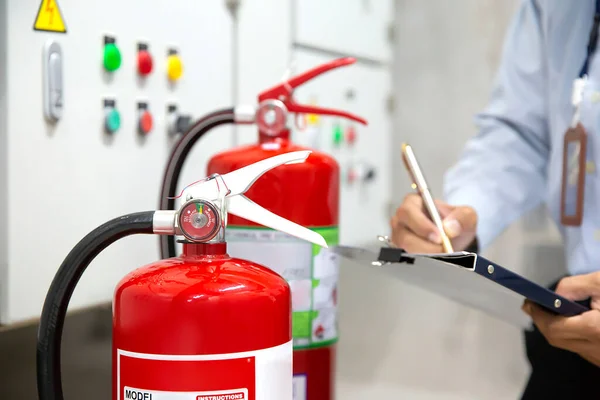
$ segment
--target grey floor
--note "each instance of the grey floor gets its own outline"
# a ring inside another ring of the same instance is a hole
[[[69,317],[66,323],[63,339],[63,368],[64,394],[66,399],[111,400],[111,307],[104,307],[96,310],[83,312]],[[0,332],[0,400],[32,400],[37,398],[35,372],[36,324]]]

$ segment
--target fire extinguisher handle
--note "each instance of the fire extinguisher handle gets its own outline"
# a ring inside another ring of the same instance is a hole
[[[263,175],[267,172],[279,166],[305,162],[312,152],[309,150],[290,152],[267,158],[223,175],[223,179],[227,185],[230,191],[229,196],[233,196],[240,195],[248,191],[253,184]]]
[[[226,211],[251,221],[291,235],[323,247],[327,247],[327,243],[321,235],[281,217],[265,209],[242,195],[265,173],[279,166],[288,164],[303,163],[313,151],[307,150],[302,151],[290,152],[267,158],[226,174],[217,176],[213,179],[200,181],[185,188],[181,195],[185,198],[203,199],[211,201],[216,201],[222,198],[226,199],[224,207]]]
[[[353,64],[357,61],[352,57],[345,57],[343,58],[339,58],[320,65],[293,77],[288,79],[284,82],[266,90],[260,93],[258,97],[259,103],[263,101],[271,99],[276,100],[281,100],[281,96],[289,97],[294,89],[312,79],[324,73],[336,68]]]
[[[221,198],[222,191],[226,191],[226,197],[229,198],[245,193],[261,176],[270,170],[285,164],[303,163],[313,151],[307,150],[302,151],[290,152],[267,158],[223,175],[215,176],[200,180],[184,188],[178,197],[189,198],[200,198],[211,201],[215,201]],[[221,187],[219,181],[223,183],[225,187]]]
[[[288,234],[322,247],[329,248],[324,238],[318,233],[279,216],[269,211],[242,195],[229,199],[228,212],[251,221]]]
[[[271,101],[280,101],[284,105],[288,112],[297,113],[326,115],[343,117],[357,122],[362,124],[367,125],[367,121],[363,118],[344,111],[299,104],[295,103],[292,96],[295,88],[320,75],[331,70],[344,66],[350,65],[355,63],[357,59],[350,57],[344,57],[320,65],[302,73],[260,93],[258,97],[259,104],[265,104]]]
[[[337,116],[349,119],[355,121],[364,125],[367,125],[367,120],[359,116],[343,111],[313,106],[296,104],[296,103],[291,102],[286,106],[290,112],[298,113],[324,115]]]

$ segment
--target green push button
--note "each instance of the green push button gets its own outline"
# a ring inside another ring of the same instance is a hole
[[[115,71],[120,67],[121,63],[121,55],[120,51],[117,46],[113,43],[109,43],[104,46],[104,56],[103,60],[105,69],[109,71]]]
[[[336,146],[341,144],[343,139],[343,131],[340,125],[338,124],[337,123],[334,127],[333,134],[333,141]]]
[[[106,112],[105,121],[105,128],[108,133],[113,133],[117,131],[120,127],[121,123],[120,115],[118,111],[114,109],[111,109]]]

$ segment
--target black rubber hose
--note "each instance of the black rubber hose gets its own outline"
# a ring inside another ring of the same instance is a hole
[[[181,138],[175,145],[171,153],[164,175],[160,194],[159,207],[160,210],[173,210],[175,206],[175,199],[177,187],[184,163],[189,153],[196,142],[212,129],[223,124],[231,124],[235,123],[235,115],[233,107],[213,112],[203,117],[194,124]],[[163,259],[176,256],[175,237],[171,235],[164,236],[159,237],[160,254]]]
[[[55,276],[48,291],[42,311],[37,340],[37,375],[38,395],[40,400],[63,400],[63,395],[61,375],[61,345],[62,333],[69,302],[79,280],[87,267],[98,254],[111,244],[124,237],[136,234],[153,234],[153,219],[155,211],[149,211],[125,215],[114,219],[100,226],[88,234],[72,249],[63,262]]]

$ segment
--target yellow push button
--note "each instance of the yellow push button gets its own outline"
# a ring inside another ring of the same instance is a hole
[[[173,81],[178,80],[182,76],[183,72],[183,65],[180,57],[176,54],[172,54],[168,56],[167,63],[167,74],[169,79]]]
[[[306,120],[307,118],[307,123],[310,125],[317,125],[319,121],[319,115],[317,114],[308,114]]]

